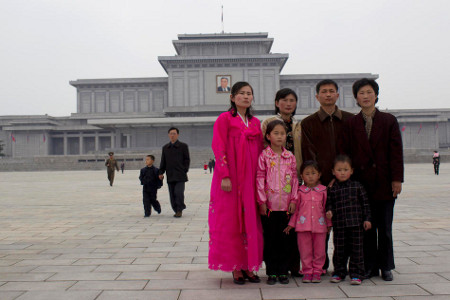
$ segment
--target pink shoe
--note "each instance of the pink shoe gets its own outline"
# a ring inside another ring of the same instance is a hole
[[[361,280],[358,278],[351,278],[350,284],[353,285],[361,285]]]
[[[315,283],[320,283],[321,281],[321,275],[319,274],[313,274],[312,279],[312,281],[310,282]]]
[[[310,274],[305,274],[302,280],[303,283],[311,283],[312,281],[313,276]]]

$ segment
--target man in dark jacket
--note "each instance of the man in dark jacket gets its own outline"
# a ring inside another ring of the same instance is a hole
[[[188,180],[187,173],[189,169],[190,161],[189,152],[187,144],[183,143],[178,140],[179,134],[179,128],[171,127],[168,131],[170,142],[163,146],[160,166],[159,171],[159,178],[163,179],[163,174],[167,171],[167,180],[171,204],[172,208],[175,213],[174,217],[182,217],[182,212],[186,207],[184,201],[184,196],[185,184]]]
[[[321,175],[321,183],[327,187],[333,178],[332,170],[335,157],[338,152],[338,148],[341,138],[343,125],[345,121],[354,115],[340,109],[335,105],[339,97],[337,82],[329,79],[325,79],[316,84],[316,98],[320,104],[319,110],[315,113],[302,120],[301,125],[301,141],[302,157],[303,161],[311,160],[316,161],[319,165]],[[329,257],[326,253],[326,261],[323,268],[325,272],[328,268],[329,264]],[[326,252],[327,253],[329,236],[328,233],[326,241]]]

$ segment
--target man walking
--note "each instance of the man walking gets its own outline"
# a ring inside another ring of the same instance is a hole
[[[168,131],[170,142],[163,146],[160,166],[159,171],[159,177],[161,180],[164,178],[163,174],[167,171],[167,180],[171,205],[175,213],[174,217],[178,218],[182,216],[182,212],[186,207],[184,201],[184,196],[185,184],[188,180],[187,173],[189,169],[190,161],[189,152],[187,144],[183,143],[178,140],[179,134],[179,128],[171,127]]]
[[[115,168],[118,172],[119,170],[119,169],[117,161],[114,157],[114,153],[113,152],[109,152],[109,158],[106,160],[105,165],[107,168],[107,176],[111,186],[113,185],[115,173]]]
[[[319,110],[315,113],[302,120],[301,125],[301,144],[303,161],[312,160],[316,161],[319,165],[322,174],[321,181],[323,185],[328,186],[333,178],[332,170],[334,160],[338,151],[338,147],[339,143],[342,138],[342,130],[344,122],[353,116],[353,114],[339,109],[336,105],[339,96],[337,83],[331,79],[326,79],[319,82],[316,86],[316,98],[320,104]],[[329,258],[327,253],[326,260],[323,268],[325,273],[328,268],[329,264]],[[326,252],[328,248],[329,233],[326,240]]]

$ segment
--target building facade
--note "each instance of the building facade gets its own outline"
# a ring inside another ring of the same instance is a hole
[[[318,109],[319,105],[315,98],[315,84],[325,78],[334,80],[338,83],[340,96],[337,104],[341,108],[355,113],[359,111],[352,93],[352,82],[364,77],[376,79],[379,75],[368,73],[345,74],[293,75],[280,75],[288,59],[288,54],[270,52],[274,38],[269,38],[267,33],[224,33],[220,34],[183,34],[173,41],[176,55],[158,57],[159,62],[167,73],[166,77],[103,79],[78,79],[69,83],[76,88],[77,112],[65,117],[53,117],[46,115],[22,116],[0,116],[0,138],[3,142],[5,155],[12,158],[54,156],[89,155],[102,155],[110,150],[119,153],[140,153],[159,148],[167,142],[167,129],[173,125],[181,129],[180,139],[189,144],[195,152],[210,148],[212,137],[212,126],[218,115],[229,108],[229,89],[236,81],[248,81],[254,89],[254,107],[257,117],[262,119],[274,113],[274,95],[278,89],[289,87],[298,93],[297,118],[301,120]],[[401,126],[405,150],[450,148],[450,110],[437,110],[400,110],[388,111],[397,117]]]

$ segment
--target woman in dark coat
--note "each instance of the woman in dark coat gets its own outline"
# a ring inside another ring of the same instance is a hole
[[[381,269],[382,278],[387,281],[393,280],[392,271],[395,267],[394,260],[392,234],[393,211],[396,197],[400,194],[404,177],[403,152],[401,135],[397,119],[393,115],[379,111],[375,106],[378,101],[379,86],[373,79],[364,78],[355,82],[353,86],[353,93],[358,104],[361,108],[361,112],[350,119],[345,123],[342,148],[346,154],[350,156],[353,162],[354,172],[353,178],[363,184],[368,194],[373,218],[372,229],[366,232],[364,239],[364,259],[367,278],[378,275]]]

